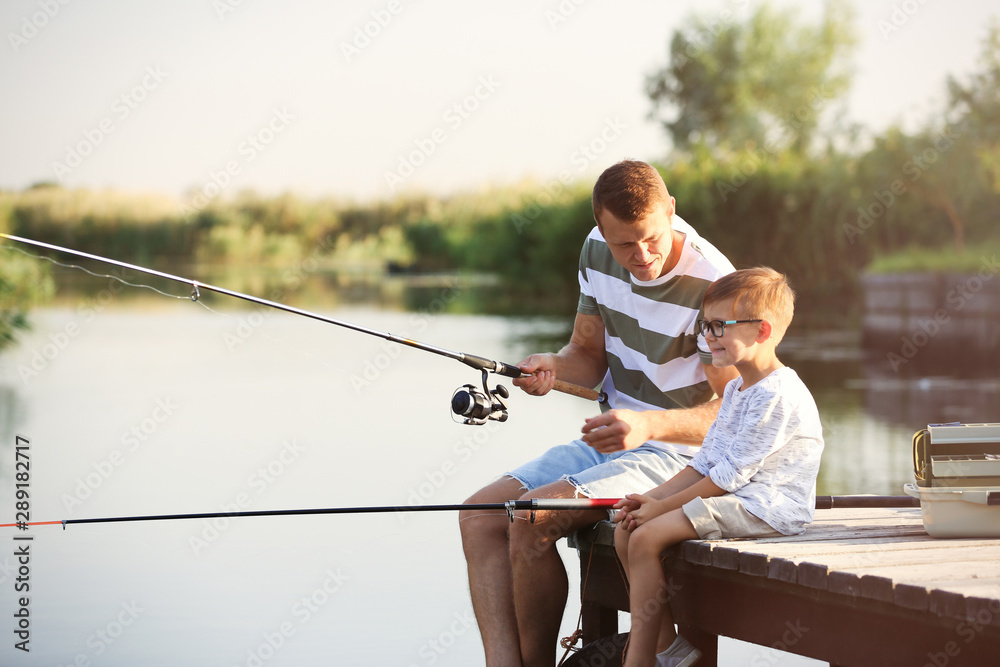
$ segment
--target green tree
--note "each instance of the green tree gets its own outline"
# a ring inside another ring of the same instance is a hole
[[[950,239],[957,254],[962,254],[968,241],[974,244],[995,238],[995,212],[1000,204],[1000,27],[995,23],[988,28],[978,61],[979,69],[963,81],[948,77],[948,103],[940,115],[918,131],[907,133],[898,127],[890,128],[860,160],[858,182],[864,184],[863,195],[869,195],[868,217],[859,216],[858,224],[844,227],[853,238],[877,226],[874,235],[882,252],[904,251],[913,247],[942,248]]]
[[[1000,187],[1000,24],[995,19],[988,27],[978,62],[981,67],[964,82],[952,77],[948,79],[949,101],[948,113],[963,135],[964,143],[969,149],[968,159],[963,164],[967,172],[962,181],[967,189],[970,182],[977,183],[979,193],[987,197],[988,201],[978,201],[977,211],[995,211]],[[995,219],[988,222],[988,229],[992,232],[995,228]]]
[[[54,287],[50,274],[40,261],[29,257],[15,255],[15,251],[6,246],[0,246],[0,351],[15,342],[18,330],[29,329],[28,312],[32,306],[38,305],[51,297]]]
[[[653,104],[652,118],[660,120],[677,148],[690,150],[702,145],[713,155],[746,148],[748,144],[767,147],[772,152],[789,149],[801,152],[809,149],[819,127],[821,112],[846,91],[850,81],[847,62],[855,44],[853,10],[845,0],[830,0],[825,6],[822,18],[816,26],[802,23],[794,10],[778,10],[765,2],[741,23],[730,9],[714,15],[693,16],[671,37],[669,63],[646,77],[646,92]]]
[[[995,19],[988,27],[978,62],[981,69],[969,76],[967,81],[963,82],[953,77],[948,77],[949,113],[958,116],[965,125],[967,130],[974,134],[977,143],[984,143],[994,146],[1000,145],[1000,24]]]
[[[50,274],[42,261],[19,254],[10,241],[0,240],[0,351],[15,342],[18,330],[29,329],[29,324],[27,314],[31,307],[39,304],[50,298],[55,288]],[[9,232],[13,197],[8,193],[0,192],[0,232]]]

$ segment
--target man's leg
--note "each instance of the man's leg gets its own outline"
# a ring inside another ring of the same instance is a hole
[[[528,521],[529,512],[521,512],[510,527],[510,560],[513,576],[513,596],[516,613],[522,664],[526,667],[542,666],[551,667],[555,664],[558,642],[558,635],[568,593],[568,577],[556,547],[558,539],[577,529],[607,518],[607,512],[602,510],[572,511],[536,511],[534,524]],[[525,494],[522,498],[572,498],[578,495],[575,487],[567,481],[557,481]]]
[[[505,511],[463,510],[459,515],[464,552],[467,562],[471,599],[483,642],[487,664],[491,667],[521,666],[520,648],[513,596],[513,577],[510,559],[509,520]],[[520,481],[509,477],[504,477],[479,491],[467,500],[465,504],[486,503],[497,503],[519,498],[525,491]]]

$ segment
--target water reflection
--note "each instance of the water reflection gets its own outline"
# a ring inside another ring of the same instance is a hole
[[[781,345],[778,355],[798,372],[817,398],[827,433],[828,451],[820,481],[820,493],[898,493],[902,483],[910,481],[909,446],[912,433],[930,423],[1000,421],[1000,382],[995,355],[985,355],[977,346],[947,345],[949,333],[958,329],[958,319],[935,330],[934,342],[895,366],[887,361],[899,338],[884,336],[885,304],[884,298],[876,303],[875,315],[843,313],[839,328],[831,326],[829,308],[800,303],[795,325]],[[546,302],[513,293],[486,276],[452,274],[405,276],[330,273],[305,264],[284,269],[188,267],[169,270],[212,284],[304,308],[327,312],[351,306],[409,313],[401,329],[390,332],[419,339],[428,319],[441,314],[499,315],[517,355],[562,347],[571,332],[575,303],[573,297],[556,297]],[[150,291],[121,287],[115,280],[60,268],[56,273],[62,303],[76,303],[112,291],[116,303],[139,307]],[[116,269],[96,266],[89,268],[184,297],[187,289],[183,284]],[[211,294],[201,298],[213,308],[228,311],[260,307],[236,299]],[[6,397],[0,396],[0,410],[12,410],[17,397],[7,388]],[[477,353],[477,340],[463,341],[459,351]]]
[[[0,450],[14,442],[17,428],[24,420],[26,407],[22,398],[15,387],[0,383]],[[10,468],[7,464],[10,459],[5,457],[0,463],[0,471]]]
[[[968,275],[921,273],[864,276],[863,349],[864,353],[863,375],[849,386],[865,393],[864,410],[894,424],[926,424],[958,421],[967,423],[1000,421],[1000,286],[989,273]]]

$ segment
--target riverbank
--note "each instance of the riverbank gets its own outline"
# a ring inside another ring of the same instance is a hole
[[[864,302],[863,327],[863,344],[871,363],[893,374],[949,375],[957,359],[992,358],[1000,348],[1000,263],[996,254],[980,256],[977,269],[964,272],[934,272],[868,273],[862,279]],[[978,363],[979,373],[996,376],[996,364]]]

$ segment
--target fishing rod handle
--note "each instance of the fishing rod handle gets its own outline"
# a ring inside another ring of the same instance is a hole
[[[607,397],[603,392],[599,392],[593,389],[588,388],[557,379],[553,388],[557,391],[589,400],[597,401],[602,403],[606,402]]]
[[[484,369],[505,377],[514,378],[530,377],[530,374],[523,372],[518,366],[466,353],[462,355],[462,362],[475,368]],[[603,403],[607,401],[607,397],[605,393],[556,379],[554,387],[556,391],[585,399]]]
[[[523,501],[513,501],[515,509],[528,508],[542,510],[546,509],[557,510],[596,509],[610,509],[622,499],[620,498],[595,498],[580,497],[576,498],[536,498]],[[521,503],[525,503],[522,508]]]
[[[919,499],[908,496],[860,495],[850,495],[846,496],[816,496],[816,509],[861,508],[895,508],[920,507]]]

